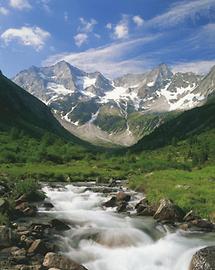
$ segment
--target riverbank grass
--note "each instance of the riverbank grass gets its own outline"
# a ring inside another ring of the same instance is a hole
[[[208,166],[201,169],[193,169],[191,172],[182,170],[176,170],[172,169],[168,170],[156,171],[153,172],[135,176],[130,179],[129,184],[130,188],[131,188],[145,192],[150,202],[158,202],[162,198],[167,198],[171,199],[178,205],[187,211],[192,209],[198,214],[202,217],[207,218],[214,213],[215,199],[215,166]]]

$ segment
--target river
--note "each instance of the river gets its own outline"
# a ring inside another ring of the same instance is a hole
[[[132,195],[130,215],[116,213],[116,209],[112,208],[103,209],[102,203],[108,200],[112,194],[105,194],[101,192],[96,192],[86,187],[90,185],[94,188],[94,184],[83,184],[81,185],[67,185],[62,188],[52,188],[45,186],[43,189],[54,208],[48,211],[48,215],[65,220],[71,226],[70,230],[65,232],[59,239],[64,254],[81,264],[90,270],[188,270],[192,255],[199,249],[208,245],[213,245],[215,242],[215,233],[187,232],[168,228],[158,224],[151,217],[139,217],[134,215],[133,207],[143,196],[133,191]],[[41,212],[46,212],[44,209],[40,209]]]

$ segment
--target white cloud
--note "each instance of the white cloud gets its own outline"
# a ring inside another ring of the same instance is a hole
[[[92,32],[94,28],[97,23],[98,22],[94,19],[92,19],[88,21],[86,20],[82,17],[80,18],[79,19],[81,24],[78,29],[79,32],[82,32],[87,33]]]
[[[85,33],[78,33],[75,37],[74,35],[75,44],[79,47],[85,43],[86,43],[88,39],[88,35]]]
[[[111,23],[107,23],[106,26],[107,29],[111,30],[112,28],[112,24]]]
[[[127,37],[129,32],[128,26],[125,24],[121,23],[117,25],[116,26],[114,32],[115,36],[117,39],[121,39]]]
[[[14,40],[18,41],[21,44],[26,46],[30,46],[37,50],[39,50],[43,48],[45,44],[45,41],[51,36],[49,32],[45,31],[42,29],[38,27],[22,27],[20,28],[12,28],[8,29],[1,35],[1,39],[6,43],[4,44],[8,44]]]
[[[161,27],[161,28],[170,27],[174,26],[180,23],[189,18],[193,21],[195,22],[196,19],[199,18],[199,14],[207,16],[207,17],[211,15],[214,11],[215,5],[215,1],[213,0],[194,0],[190,1],[184,0],[172,5],[168,11],[162,14],[157,16],[146,22],[146,25],[150,26]]]
[[[16,9],[22,10],[25,9],[31,9],[32,7],[28,1],[29,0],[10,0],[10,6]]]
[[[90,19],[89,22],[82,17],[78,19],[80,20],[80,26],[78,28],[78,34],[74,36],[75,44],[79,47],[81,46],[88,41],[89,33],[93,32],[94,28],[97,23],[98,22],[94,19]],[[96,36],[95,32],[94,35],[95,36]]]
[[[0,15],[8,15],[9,14],[9,10],[4,7],[0,7]]]
[[[120,42],[116,42],[103,47],[95,48],[84,51],[79,53],[71,52],[54,55],[48,58],[42,65],[51,65],[59,61],[64,60],[80,68],[89,72],[96,71],[100,71],[109,77],[114,77],[131,72],[136,73],[142,72],[150,66],[154,65],[153,60],[148,58],[136,58],[128,59],[126,55],[135,50],[135,49],[160,37],[160,35],[151,36]]]
[[[196,31],[189,40],[190,44],[194,47],[197,46],[199,47],[203,45],[204,46],[210,47],[214,48],[215,44],[215,23],[210,23],[208,24],[203,26]]]
[[[210,70],[215,64],[215,59],[213,60],[205,61],[199,60],[201,61],[185,62],[177,63],[174,65],[173,66],[173,72],[193,72],[199,74],[207,74]]]
[[[50,14],[51,12],[52,14],[52,11],[49,5],[50,1],[51,0],[40,0],[39,4],[43,6],[42,7],[46,12]]]
[[[129,25],[128,27],[129,21],[129,16],[127,15],[123,15],[123,17],[121,21],[114,27],[114,37],[117,39],[122,39],[128,37],[129,31]]]
[[[136,16],[132,16],[134,17],[132,18],[134,23],[139,27],[141,27],[143,25],[144,21],[144,20],[141,16],[137,15]]]

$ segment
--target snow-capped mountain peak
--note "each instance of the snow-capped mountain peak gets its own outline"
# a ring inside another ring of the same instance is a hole
[[[102,131],[107,132],[108,139],[112,140],[113,134],[125,132],[125,136],[134,136],[131,130],[137,134],[137,131],[142,134],[140,122],[138,118],[144,118],[146,114],[161,114],[166,112],[186,110],[202,104],[206,101],[208,96],[212,94],[215,90],[215,66],[208,75],[204,77],[191,72],[183,73],[179,72],[174,74],[172,72],[166,64],[161,64],[149,71],[141,74],[127,74],[112,81],[106,78],[99,72],[88,73],[77,68],[64,61],[61,61],[50,67],[32,67],[27,70],[21,71],[13,80],[19,85],[40,99],[51,107],[62,121],[66,121],[69,128],[74,127],[79,129],[83,126],[93,125],[102,138]],[[147,130],[154,128],[162,122],[158,119],[151,123]]]

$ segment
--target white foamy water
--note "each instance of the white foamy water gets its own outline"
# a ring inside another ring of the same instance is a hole
[[[48,213],[54,217],[66,220],[72,229],[64,233],[61,240],[63,244],[63,253],[77,262],[83,264],[88,270],[188,270],[190,261],[193,254],[199,249],[205,246],[215,244],[215,234],[191,233],[186,233],[181,231],[171,232],[167,232],[156,225],[152,218],[136,217],[131,217],[115,213],[113,208],[106,210],[101,207],[102,203],[108,199],[105,194],[92,192],[83,187],[76,187],[72,185],[68,185],[62,190],[53,189],[46,187],[44,189],[48,197],[55,207]]]

